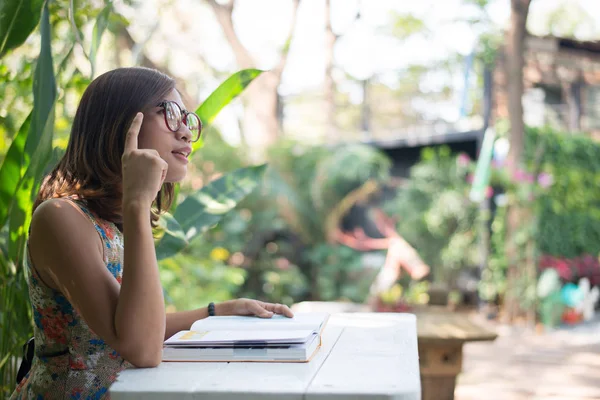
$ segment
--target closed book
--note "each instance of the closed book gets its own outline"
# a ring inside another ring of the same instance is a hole
[[[323,330],[330,314],[320,313],[302,313],[296,315],[292,318],[276,315],[268,319],[240,316],[216,316],[196,321],[188,330],[179,332],[164,342],[163,350],[163,361],[171,361],[274,362],[308,362],[321,346]]]

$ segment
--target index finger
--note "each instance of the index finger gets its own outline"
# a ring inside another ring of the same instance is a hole
[[[143,113],[138,112],[135,117],[131,124],[127,133],[125,141],[124,152],[129,152],[138,149],[138,136],[141,126],[143,119]]]
[[[292,318],[294,315],[290,308],[286,305],[280,304],[267,303],[263,303],[263,307],[269,311],[273,312],[277,314],[283,315],[287,317]]]

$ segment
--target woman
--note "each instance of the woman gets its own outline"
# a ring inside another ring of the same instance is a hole
[[[44,181],[34,207],[28,246],[29,290],[35,321],[35,355],[31,369],[14,392],[11,399],[38,398],[104,398],[118,372],[128,367],[155,367],[160,363],[163,341],[178,331],[188,329],[194,321],[210,315],[251,315],[269,317],[276,313],[292,317],[289,307],[246,299],[233,300],[192,311],[166,314],[151,230],[161,211],[168,209],[173,199],[174,184],[185,177],[192,143],[201,136],[200,118],[186,110],[171,78],[157,71],[143,68],[122,68],[105,73],[93,81],[84,93],[76,113],[68,146],[63,158]]]

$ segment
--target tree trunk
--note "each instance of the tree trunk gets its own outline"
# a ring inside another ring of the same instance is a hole
[[[242,96],[245,105],[244,120],[242,124],[244,140],[252,147],[256,147],[259,151],[251,154],[258,154],[276,141],[279,136],[278,114],[277,105],[278,100],[277,92],[287,60],[290,46],[297,20],[297,11],[301,0],[293,0],[292,20],[285,43],[281,51],[279,60],[276,66],[256,79],[246,90]],[[257,68],[257,64],[249,52],[241,42],[234,29],[232,16],[235,5],[235,0],[231,0],[223,5],[215,0],[205,0],[211,6],[236,59],[239,69]]]
[[[522,98],[524,90],[523,71],[525,56],[526,23],[531,0],[511,0],[511,11],[510,26],[507,33],[506,48],[506,71],[508,91],[508,109],[510,125],[510,148],[507,158],[508,171],[511,177],[514,177],[516,172],[521,166],[524,149],[524,138],[525,130],[523,116]],[[518,251],[514,238],[521,222],[522,213],[518,205],[511,205],[508,211],[508,222],[506,242],[506,253],[508,261],[507,284],[505,298],[505,306],[506,316],[509,321],[513,321],[520,312],[520,305],[516,293],[516,286],[519,278],[520,268],[518,258]]]
[[[332,30],[331,19],[331,0],[325,0],[325,68],[324,91],[324,95],[326,118],[326,128],[325,133],[328,142],[338,139],[337,125],[335,119],[336,110],[335,99],[335,83],[333,78],[334,58],[334,51],[336,40],[336,36]]]
[[[526,23],[530,2],[532,0],[511,0],[511,21],[506,42],[506,61],[507,71],[506,71],[508,91],[508,109],[510,125],[510,148],[507,159],[509,169],[512,173],[517,170],[522,160],[522,156],[524,143],[524,127],[522,98],[524,90],[523,73],[525,54]]]
[[[277,92],[281,77],[271,71],[267,71],[257,78],[246,90],[242,97],[244,101],[244,118],[242,123],[244,140],[251,146],[261,149],[267,148],[274,143],[279,138],[280,134],[277,111],[277,105],[278,99]]]

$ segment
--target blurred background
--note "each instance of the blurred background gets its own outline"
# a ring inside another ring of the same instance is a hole
[[[212,193],[218,204],[230,204],[226,214],[200,222],[202,235],[191,234],[184,221],[192,215],[170,210],[188,241],[160,258],[161,275],[169,311],[203,307],[209,302],[244,297],[316,308],[335,305],[338,309],[421,313],[428,324],[420,326],[420,353],[427,352],[425,337],[451,326],[466,330],[458,349],[460,356],[445,394],[429,392],[429,398],[479,398],[493,387],[501,398],[600,398],[600,386],[584,374],[570,377],[558,366],[569,365],[575,356],[587,366],[600,365],[598,342],[585,341],[599,333],[600,227],[600,5],[596,0],[424,0],[420,2],[341,0],[158,0],[136,1],[80,0],[26,1],[27,8],[6,0],[0,11],[0,209],[0,258],[2,262],[2,361],[4,390],[10,390],[14,356],[32,329],[22,258],[28,223],[27,208],[40,178],[65,150],[78,101],[90,81],[104,72],[119,67],[138,65],[158,69],[175,78],[187,108],[198,111],[206,126],[202,144],[193,154],[186,180],[179,185],[178,203],[183,204],[215,181],[242,182],[236,172],[268,163],[237,198],[220,185]],[[224,87],[227,100],[210,113],[208,97],[237,75],[238,87]],[[533,367],[542,368],[539,380],[518,382],[519,375]],[[436,372],[421,370],[425,394],[435,378]],[[38,147],[45,149],[43,161],[33,164]],[[543,363],[549,350],[555,357]]]

